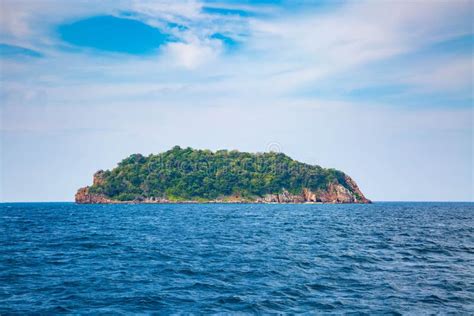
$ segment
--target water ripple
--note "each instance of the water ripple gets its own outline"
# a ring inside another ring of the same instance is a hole
[[[0,204],[0,314],[19,313],[105,313],[120,314],[160,312],[219,313],[233,312],[254,313],[298,313],[427,314],[439,313],[474,314],[474,207],[473,203],[378,203],[371,205],[77,205],[69,203]]]

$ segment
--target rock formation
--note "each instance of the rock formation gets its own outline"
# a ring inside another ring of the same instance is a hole
[[[274,194],[268,194],[263,197],[251,200],[237,196],[230,196],[224,199],[218,199],[207,201],[205,203],[297,203],[372,203],[362,193],[354,181],[350,177],[346,176],[347,183],[352,187],[352,191],[339,184],[330,184],[327,190],[322,190],[312,191],[305,187],[300,194],[292,194],[285,190],[280,193]],[[89,187],[84,187],[79,189],[75,196],[76,203],[83,204],[114,204],[129,203],[152,204],[175,203],[201,203],[203,202],[190,200],[188,201],[173,202],[165,198],[157,198],[153,197],[136,199],[131,201],[121,201],[113,200],[101,194],[93,193],[89,192]],[[94,176],[93,183],[100,183],[101,179],[102,171],[98,171]]]
[[[79,189],[75,196],[75,202],[81,204],[108,204],[119,203],[119,201],[115,201],[106,197],[106,196],[100,194],[90,193],[89,191],[89,187],[84,187]]]
[[[346,176],[346,180],[349,186],[353,189],[349,190],[340,184],[330,184],[327,190],[322,190],[312,191],[308,188],[304,188],[301,194],[290,194],[287,190],[283,190],[281,194],[267,194],[262,198],[255,201],[265,203],[340,203],[371,203],[371,200],[366,199],[354,181],[350,177]]]

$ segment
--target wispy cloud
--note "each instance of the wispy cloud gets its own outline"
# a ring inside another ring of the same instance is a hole
[[[453,3],[434,1],[431,2],[358,2],[336,9],[335,12],[318,14],[306,14],[267,21],[253,21],[252,26],[253,36],[251,40],[251,47],[265,56],[270,55],[280,63],[281,72],[275,75],[276,79],[291,86],[314,80],[323,79],[329,76],[374,62],[413,52],[430,44],[472,33],[472,1],[458,1]],[[279,52],[276,54],[267,54],[267,52]]]

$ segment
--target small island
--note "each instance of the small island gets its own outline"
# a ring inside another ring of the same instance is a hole
[[[155,155],[144,156],[140,154],[134,154],[123,160],[114,169],[105,171],[101,170],[94,174],[93,185],[79,189],[75,196],[76,203],[85,204],[146,203],[371,203],[360,190],[354,180],[341,171],[303,163],[294,160],[282,153],[251,153],[235,151],[221,150],[215,152],[175,146],[171,150]]]

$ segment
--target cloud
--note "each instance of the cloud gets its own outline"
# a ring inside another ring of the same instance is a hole
[[[129,10],[144,14],[154,18],[158,17],[171,21],[192,20],[200,17],[202,5],[199,1],[193,0],[174,1],[166,0],[132,0]]]
[[[58,48],[65,48],[64,43],[112,52],[139,53],[151,51],[171,40],[167,33],[172,35],[174,41],[182,44],[172,44],[164,51],[175,52],[175,56],[168,55],[171,63],[179,67],[183,66],[193,69],[199,64],[203,64],[224,52],[221,46],[226,45],[229,50],[235,47],[234,43],[246,33],[246,20],[239,17],[234,19],[218,14],[206,13],[201,2],[191,0],[178,2],[170,0],[150,1],[103,1],[99,4],[80,0],[71,5],[59,0],[30,1],[24,0],[15,1],[5,0],[2,4],[2,18],[0,24],[0,37],[10,45],[30,47],[35,50],[47,51],[51,55],[59,54]],[[221,38],[211,37],[216,34],[221,34]],[[155,54],[159,54],[161,50],[155,50]]]
[[[236,15],[237,16],[248,16],[252,14],[248,11],[240,9],[229,8],[213,7],[209,6],[205,6],[201,9],[204,13],[221,15],[228,16]]]
[[[209,62],[216,57],[218,52],[221,48],[217,45],[213,45],[211,44],[207,45],[203,43],[197,42],[193,42],[189,43],[171,43],[166,46],[165,50],[165,56],[178,66],[180,66],[191,69],[194,69],[201,65]]]
[[[472,93],[474,66],[472,56],[452,58],[448,60],[438,60],[436,64],[432,62],[428,63],[423,63],[411,70],[411,73],[406,73],[404,78],[402,80],[424,90],[432,91],[459,92],[468,89]]]
[[[23,47],[5,44],[0,43],[0,57],[13,57],[17,56],[30,57],[42,57],[41,53],[37,51]]]
[[[52,27],[59,24],[67,20],[86,16],[99,15],[106,12],[111,9],[110,5],[112,1],[103,1],[99,4],[93,5],[87,0],[81,0],[75,1],[73,7],[70,3],[59,0],[44,0],[40,1],[22,0],[1,0],[0,23],[0,35],[5,42],[17,45],[50,45],[56,41]],[[121,0],[117,0],[116,5],[120,5]]]
[[[285,83],[290,89],[303,83],[318,80],[357,67],[399,55],[409,53],[436,42],[471,33],[472,2],[464,1],[445,2],[440,0],[431,2],[354,2],[328,13],[310,13],[273,20],[255,20],[251,22],[252,36],[250,42],[251,49],[261,53],[265,58],[271,54],[274,60],[281,65],[280,70],[275,76],[275,80]]]

